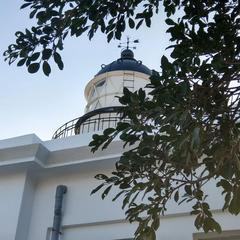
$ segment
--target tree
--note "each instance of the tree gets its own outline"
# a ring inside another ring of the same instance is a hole
[[[197,229],[203,228],[204,232],[213,231],[221,232],[221,227],[213,218],[203,186],[210,181],[216,181],[216,187],[221,188],[224,201],[223,209],[235,215],[240,213],[240,120],[239,106],[240,88],[239,84],[240,74],[240,20],[239,16],[240,6],[237,0],[220,1],[216,0],[139,0],[135,1],[127,0],[101,1],[84,0],[80,1],[74,0],[59,1],[51,0],[42,1],[36,0],[25,0],[23,7],[31,7],[30,18],[36,17],[38,24],[30,30],[16,33],[17,39],[15,44],[10,45],[5,55],[10,64],[20,58],[18,65],[26,65],[31,73],[36,72],[42,63],[44,74],[49,75],[50,71],[49,60],[52,56],[61,70],[63,65],[59,52],[63,47],[63,42],[67,35],[79,36],[86,31],[91,39],[98,29],[107,35],[108,41],[114,38],[120,39],[126,25],[138,29],[144,22],[150,27],[153,14],[157,14],[159,7],[163,7],[166,13],[165,23],[169,26],[167,31],[171,36],[171,60],[164,56],[161,59],[161,73],[154,72],[150,78],[151,82],[148,87],[152,89],[148,97],[142,89],[134,93],[124,88],[124,95],[118,99],[123,104],[122,115],[130,121],[118,123],[117,127],[105,130],[102,135],[94,135],[91,144],[93,152],[100,148],[106,148],[118,134],[124,145],[132,147],[123,153],[110,177],[100,174],[95,177],[103,182],[92,193],[103,189],[102,198],[106,197],[114,185],[120,189],[114,200],[121,196],[128,220],[139,222],[135,235],[136,239],[155,239],[155,231],[159,226],[159,216],[165,212],[167,203],[173,198],[177,203],[192,202],[192,214],[196,215],[195,224]],[[174,13],[180,10],[183,15],[174,21]],[[142,204],[138,204],[139,197],[145,198]]]

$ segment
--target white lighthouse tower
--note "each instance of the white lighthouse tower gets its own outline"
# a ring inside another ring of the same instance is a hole
[[[131,92],[145,87],[149,82],[149,78],[151,74],[151,70],[146,66],[142,64],[142,62],[135,59],[133,51],[128,47],[122,51],[120,58],[107,65],[103,64],[100,71],[95,75],[93,79],[89,81],[85,89],[85,97],[87,101],[87,105],[85,109],[85,115],[79,118],[69,121],[59,128],[54,134],[53,138],[55,139],[74,135],[87,133],[104,130],[104,129],[115,126],[121,117],[118,113],[118,108],[120,105],[117,96],[122,96],[124,87],[128,88]]]

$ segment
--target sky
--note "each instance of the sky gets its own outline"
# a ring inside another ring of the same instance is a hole
[[[70,120],[83,115],[86,102],[84,98],[84,89],[86,85],[100,69],[102,64],[107,64],[119,58],[121,49],[118,48],[119,41],[115,40],[108,43],[104,34],[98,32],[90,42],[86,36],[82,36],[77,38],[73,37],[66,40],[64,44],[64,49],[61,54],[64,62],[64,68],[61,72],[53,63],[51,75],[47,77],[41,72],[34,74],[28,73],[26,67],[17,67],[15,63],[10,66],[4,61],[3,53],[10,44],[15,42],[14,32],[22,30],[35,24],[28,18],[29,10],[19,10],[24,0],[7,0],[1,5],[0,12],[1,31],[0,46],[0,139],[5,139],[28,134],[35,133],[40,139],[45,140],[51,139],[53,134],[61,125]],[[128,35],[132,39],[139,39],[140,42],[134,52],[136,59],[141,61],[151,69],[160,70],[160,60],[162,55],[166,54],[165,49],[169,43],[165,25],[163,19],[164,13],[161,13],[153,18],[151,28],[143,27],[138,30],[127,30],[124,34],[122,40],[124,41]]]

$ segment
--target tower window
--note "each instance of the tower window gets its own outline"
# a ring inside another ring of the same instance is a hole
[[[90,96],[92,98],[94,98],[98,92],[99,94],[100,92],[105,85],[106,81],[104,78],[103,80],[102,80],[98,82],[92,87],[92,90]]]
[[[106,82],[105,78],[104,80],[102,80],[96,84],[96,88],[100,88],[104,86]]]

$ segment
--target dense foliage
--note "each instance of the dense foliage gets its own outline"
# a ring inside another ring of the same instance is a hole
[[[95,176],[103,182],[93,192],[103,189],[102,198],[106,197],[113,186],[121,189],[115,198],[122,197],[128,221],[139,223],[135,235],[136,239],[155,239],[155,231],[159,226],[159,216],[165,212],[170,199],[174,199],[177,203],[190,202],[193,208],[191,214],[196,215],[195,227],[206,231],[221,231],[220,225],[214,220],[204,187],[210,181],[216,181],[216,188],[221,188],[224,202],[223,209],[235,215],[240,214],[240,122],[239,105],[240,87],[239,83],[240,67],[240,8],[238,0],[162,0],[135,1],[129,0],[100,1],[86,0],[79,1],[75,0],[58,1],[50,0],[25,0],[23,7],[30,7],[32,11],[30,17],[37,17],[38,25],[24,33],[18,31],[16,44],[10,46],[5,54],[10,63],[20,58],[18,65],[27,64],[29,72],[37,72],[41,62],[46,76],[50,73],[49,60],[52,56],[61,69],[63,65],[58,51],[62,49],[62,42],[68,34],[78,36],[87,31],[90,39],[98,29],[107,34],[108,41],[114,37],[119,39],[127,24],[132,28],[138,29],[143,22],[150,27],[152,14],[157,14],[159,7],[163,7],[166,13],[166,22],[171,39],[171,60],[163,56],[161,60],[161,73],[154,72],[150,79],[151,94],[147,96],[142,89],[133,93],[124,88],[124,96],[118,99],[124,106],[122,110],[123,117],[130,120],[119,124],[115,129],[106,129],[102,135],[94,135],[90,145],[94,151],[101,147],[106,148],[117,135],[131,149],[124,152],[111,176],[100,174]],[[181,15],[176,21],[173,15],[180,11]]]
[[[88,34],[90,40],[98,30],[108,35],[107,36],[108,42],[113,38],[120,39],[127,26],[138,29],[144,21],[149,28],[153,14],[158,12],[159,2],[158,0],[143,1],[139,0],[131,1],[113,0],[115,1],[99,0],[95,1],[91,0],[38,0],[24,0],[25,3],[20,8],[30,8],[31,10],[29,17],[37,19],[37,24],[30,29],[16,32],[16,43],[10,45],[4,54],[7,60],[10,64],[18,60],[17,66],[27,65],[29,73],[35,73],[42,67],[44,74],[48,76],[52,71],[49,62],[52,58],[61,70],[63,67],[63,63],[59,53],[63,48],[64,39],[68,36],[78,37],[84,33]],[[175,11],[175,5],[165,3],[169,13]],[[138,12],[135,8],[141,5]]]

